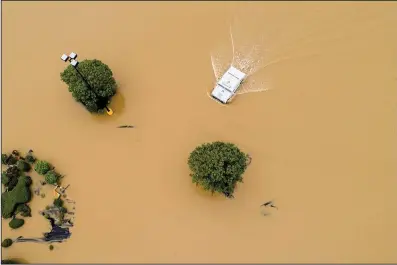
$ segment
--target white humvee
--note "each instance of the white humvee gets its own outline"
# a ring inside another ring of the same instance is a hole
[[[232,66],[225,72],[225,73],[217,83],[211,94],[212,97],[223,104],[227,104],[233,97],[237,91],[239,87],[244,80],[246,76],[247,75],[236,68]]]

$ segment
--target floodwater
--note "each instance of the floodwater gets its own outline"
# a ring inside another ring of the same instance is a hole
[[[31,263],[48,262],[397,262],[397,139],[396,135],[397,89],[397,4],[392,2],[298,2],[254,2],[3,2],[2,151],[33,149],[38,157],[50,161],[65,176],[64,184],[72,184],[68,192],[76,202],[76,221],[69,241],[56,245],[52,252],[43,244],[19,243],[2,251],[3,257],[20,257]],[[275,59],[288,54],[292,58],[267,68],[261,73],[271,79],[273,89],[266,92],[239,95],[229,107],[223,107],[206,96],[214,83],[210,54],[219,43],[227,43],[231,21],[237,21],[240,36],[261,32],[267,36],[269,56]],[[191,184],[187,162],[188,155],[199,144],[217,140],[233,142],[253,157],[233,200],[207,194]],[[58,74],[67,66],[60,59],[60,54],[77,52],[80,60],[97,58],[109,65],[119,85],[119,94],[112,104],[114,116],[94,117],[74,101]],[[39,204],[44,204],[39,197],[33,201],[33,217],[19,230],[9,232],[7,223],[3,221],[3,236],[40,236],[48,226],[37,213]],[[260,204],[273,199],[279,209],[268,216],[261,215]],[[116,129],[125,124],[135,125],[135,129]]]

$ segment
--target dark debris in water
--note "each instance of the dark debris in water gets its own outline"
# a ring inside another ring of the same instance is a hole
[[[116,127],[118,128],[135,128],[135,126],[129,125],[122,125],[120,126]]]

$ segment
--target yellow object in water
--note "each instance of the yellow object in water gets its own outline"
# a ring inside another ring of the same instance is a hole
[[[107,107],[106,110],[106,111],[109,116],[113,115],[113,113],[112,109],[111,109]]]

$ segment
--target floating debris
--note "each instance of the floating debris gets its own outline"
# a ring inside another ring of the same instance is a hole
[[[251,164],[252,161],[252,157],[248,154],[247,155],[247,166]]]
[[[122,125],[120,126],[116,127],[118,128],[134,128],[134,126],[130,125]]]
[[[42,188],[38,187],[34,189],[34,194],[38,196],[40,195],[40,191],[41,189]]]
[[[263,207],[267,209],[270,208],[276,208],[274,209],[278,210],[278,207],[274,205],[273,201],[269,201],[265,203],[260,206]],[[262,215],[266,216],[270,215],[270,213],[266,211],[264,211],[263,210]]]
[[[69,228],[62,227],[55,224],[55,220],[49,217],[47,218],[50,222],[52,228],[50,232],[46,233],[44,233],[44,237],[40,238],[25,238],[21,236],[14,240],[14,243],[23,242],[47,243],[52,242],[58,242],[60,243],[69,238],[70,238],[71,234],[69,230]]]
[[[261,206],[274,208],[277,209],[279,208],[277,207],[273,204],[273,201],[269,201],[261,205]]]

